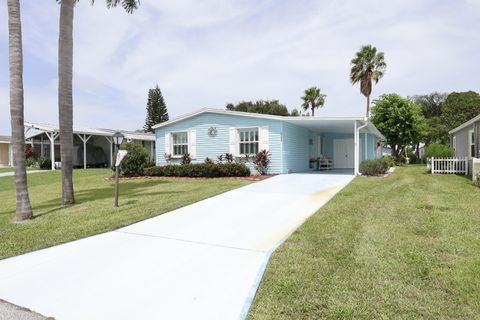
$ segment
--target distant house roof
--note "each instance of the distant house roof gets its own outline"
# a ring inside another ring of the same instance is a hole
[[[449,134],[451,134],[459,131],[473,124],[478,121],[480,121],[480,114],[475,117],[465,122],[459,126],[455,128],[450,131],[449,130]]]
[[[11,137],[9,136],[0,136],[0,143],[7,143],[7,144],[11,143]]]
[[[384,139],[384,137],[372,123],[364,117],[318,116],[284,116],[254,113],[233,111],[220,109],[204,108],[197,111],[183,115],[171,120],[157,124],[152,128],[156,129],[205,113],[209,113],[229,115],[256,118],[278,120],[287,122],[306,127],[310,127],[316,125],[329,126],[331,130],[335,126],[345,126],[347,122],[359,121],[367,124],[366,130]]]
[[[131,140],[155,141],[155,135],[151,133],[137,132],[130,131],[109,129],[99,128],[90,128],[86,127],[74,126],[73,131],[74,134],[81,134],[111,137],[115,132],[119,131],[124,135],[126,139]],[[26,139],[29,139],[40,134],[44,132],[48,132],[59,133],[59,126],[57,125],[25,122],[25,127],[27,130]]]

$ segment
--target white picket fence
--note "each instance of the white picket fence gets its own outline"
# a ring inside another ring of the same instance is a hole
[[[432,174],[459,174],[468,175],[469,171],[469,161],[468,157],[463,158],[430,158],[427,163],[427,167],[429,165]]]

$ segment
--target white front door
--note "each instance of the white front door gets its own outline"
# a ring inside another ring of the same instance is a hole
[[[354,168],[354,143],[353,139],[334,139],[333,143],[334,163],[334,168]]]

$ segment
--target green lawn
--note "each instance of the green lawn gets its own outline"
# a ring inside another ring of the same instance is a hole
[[[13,168],[0,168],[0,173],[11,172],[15,171],[14,170]]]
[[[132,180],[120,181],[120,208],[113,208],[113,200],[114,182],[110,180],[106,181],[104,177],[112,174],[110,169],[79,169],[74,171],[74,182],[77,205],[63,208],[60,204],[61,187],[59,171],[28,175],[30,198],[33,206],[35,217],[31,222],[14,223],[15,206],[14,177],[0,177],[0,258],[8,257],[111,230],[166,212],[229,190],[248,184],[248,181],[236,179],[194,179]]]
[[[465,177],[427,174],[423,166],[398,167],[392,176],[385,178],[357,178],[312,217],[273,254],[249,315],[248,319],[480,319],[480,189],[473,186],[470,180]]]

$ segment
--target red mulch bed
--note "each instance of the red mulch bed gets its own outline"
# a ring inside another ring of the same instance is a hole
[[[126,177],[119,177],[120,180],[179,180],[202,179],[234,179],[252,181],[260,181],[276,176],[276,174],[267,175],[255,176],[254,175],[243,177],[216,177],[212,178],[206,177],[176,177],[168,176],[170,177],[164,176],[148,176]],[[105,180],[114,180],[114,177],[106,177]]]

